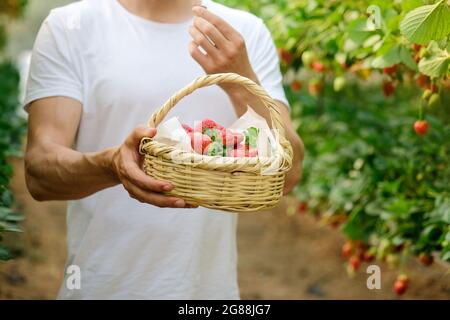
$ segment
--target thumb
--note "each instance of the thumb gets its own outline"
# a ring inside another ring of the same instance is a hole
[[[150,128],[144,125],[138,125],[132,132],[128,138],[126,142],[130,145],[134,145],[139,142],[144,137],[154,137],[156,134],[156,128]]]

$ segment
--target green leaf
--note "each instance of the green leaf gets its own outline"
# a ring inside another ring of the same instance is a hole
[[[363,43],[367,37],[371,35],[371,30],[368,28],[367,23],[367,19],[365,18],[360,18],[355,20],[349,24],[347,29],[349,37],[349,39],[359,45],[363,44]]]
[[[448,74],[448,68],[450,61],[450,55],[446,50],[442,50],[432,43],[428,49],[429,53],[426,57],[422,58],[419,62],[419,71],[424,74],[433,78],[441,77]]]
[[[427,5],[419,7],[409,12],[405,17],[400,24],[400,32],[411,42],[422,44],[426,44],[432,40],[439,40],[445,38],[450,32],[450,9],[444,0],[442,0],[433,5]]]
[[[407,66],[409,68],[415,71],[417,71],[417,65],[412,56],[409,50],[403,46],[400,49],[400,56],[401,62]]]
[[[376,68],[380,68],[389,67],[395,64],[402,62],[400,51],[401,48],[400,45],[395,45],[386,53],[376,58],[372,61],[372,67]]]
[[[256,148],[257,146],[257,142],[259,131],[259,129],[255,127],[251,127],[247,129],[244,134],[245,134],[245,144],[249,145],[250,148]]]

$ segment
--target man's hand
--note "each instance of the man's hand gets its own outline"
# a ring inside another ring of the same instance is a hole
[[[194,6],[193,11],[196,16],[193,23],[189,30],[189,32],[193,39],[189,47],[190,54],[201,66],[207,74],[233,72],[248,78],[259,84],[257,76],[253,70],[249,60],[244,39],[242,35],[221,18],[200,6]],[[221,87],[226,91],[233,90],[235,86],[226,84]],[[206,54],[201,51],[199,47],[203,48]]]
[[[173,185],[167,182],[154,179],[147,175],[142,170],[142,156],[138,153],[138,148],[140,141],[143,137],[153,137],[156,133],[156,129],[143,126],[139,126],[129,135],[125,141],[114,153],[112,157],[112,166],[114,174],[127,191],[131,197],[143,203],[147,203],[162,207],[174,207],[178,208],[193,207],[186,204],[184,200],[174,197],[164,195],[162,192],[173,190]]]

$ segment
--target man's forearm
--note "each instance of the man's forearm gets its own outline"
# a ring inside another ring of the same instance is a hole
[[[113,172],[111,162],[115,149],[111,148],[100,152],[92,153],[82,153],[60,145],[52,143],[28,151],[25,159],[26,175],[27,184],[31,194],[36,199],[41,201],[48,200],[73,200],[83,198],[103,189],[117,185],[118,181]]]

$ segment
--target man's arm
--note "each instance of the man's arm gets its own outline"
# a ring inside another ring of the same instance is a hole
[[[72,149],[80,121],[82,110],[81,103],[73,99],[62,97],[53,97],[34,101],[29,108],[28,142],[25,158],[26,183],[31,194],[36,200],[71,200],[83,198],[103,189],[117,185],[121,183],[131,196],[141,202],[148,203],[162,207],[187,207],[182,199],[166,196],[160,192],[171,190],[173,187],[169,182],[159,181],[147,176],[141,169],[141,163],[142,159],[138,152],[138,146],[141,138],[145,136],[153,136],[157,133],[154,128],[139,127],[134,130],[122,145],[91,153],[82,153]]]
[[[244,39],[237,31],[221,18],[202,7],[196,6],[192,9],[196,17],[189,31],[193,39],[190,45],[189,50],[192,56],[202,67],[208,74],[227,72],[233,72],[249,78],[260,85],[258,78],[251,66],[248,56]],[[302,165],[304,154],[304,147],[300,138],[293,127],[287,107],[282,102],[277,102],[277,108],[281,115],[285,127],[286,137],[290,142],[293,148],[294,155],[293,160],[293,167],[287,175],[284,190],[286,194],[291,191],[301,177]],[[229,96],[238,116],[241,116],[247,109],[247,105],[251,105],[255,111],[266,119],[269,125],[271,125],[269,112],[259,99],[243,88],[237,85],[231,84],[222,84],[221,86]],[[200,51],[199,46],[205,50],[206,54]]]

